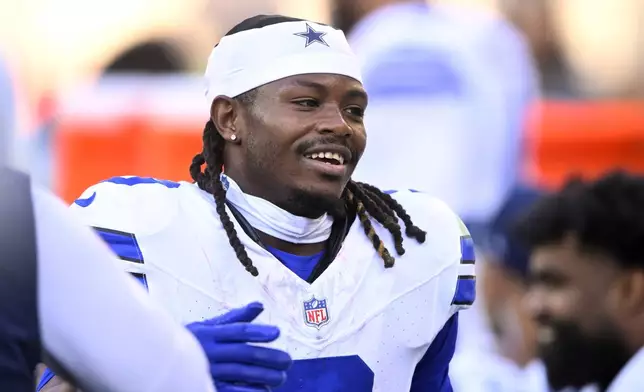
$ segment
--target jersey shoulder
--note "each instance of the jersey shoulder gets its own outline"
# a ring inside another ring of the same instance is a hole
[[[170,223],[179,210],[180,194],[179,189],[183,186],[191,186],[187,183],[175,182],[145,177],[126,176],[111,178],[91,186],[69,207],[85,224],[100,230],[108,230],[149,235],[161,230]]]
[[[440,248],[445,250],[443,252],[461,254],[461,238],[471,238],[468,228],[456,213],[444,202],[437,198],[422,192],[414,190],[394,190],[385,192],[389,194],[401,205],[412,220],[414,224],[426,232],[428,240],[435,239],[439,240],[441,245]]]
[[[426,232],[426,241],[419,247],[420,252],[414,257],[418,265],[412,263],[416,270],[427,270],[427,266],[432,265],[447,282],[440,285],[443,298],[451,300],[449,313],[452,314],[457,311],[469,308],[474,302],[476,295],[475,252],[473,240],[467,227],[457,214],[444,202],[425,193],[411,190],[388,191],[405,210],[415,225]]]

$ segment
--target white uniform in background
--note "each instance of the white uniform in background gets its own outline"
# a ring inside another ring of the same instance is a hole
[[[353,176],[357,180],[378,184],[385,189],[419,189],[443,200],[466,222],[485,222],[493,216],[516,181],[520,165],[522,127],[527,108],[536,94],[536,75],[528,49],[521,36],[507,23],[483,12],[458,7],[432,6],[410,2],[391,5],[377,10],[358,23],[348,38],[351,46],[361,61],[364,84],[370,98],[365,120],[368,137],[368,147]]]
[[[644,391],[644,348],[641,348],[629,361],[624,368],[622,368],[620,372],[608,388],[606,392],[621,392]]]
[[[31,338],[21,337],[39,345],[83,387],[93,391],[146,392],[173,392],[178,391],[215,392],[207,359],[196,339],[150,299],[146,292],[130,277],[118,269],[116,257],[92,231],[77,220],[62,202],[46,191],[33,186],[29,187],[27,175],[0,169],[0,174],[3,178],[0,199],[7,214],[0,230],[17,230],[21,223],[29,224],[29,233],[21,238],[33,243],[22,256],[3,246],[9,245],[6,240],[0,241],[0,257],[2,270],[30,282],[36,293],[25,293],[36,298],[37,309],[21,309],[33,314],[32,318],[12,318],[15,314],[12,310],[0,316],[0,328],[12,328],[3,332],[2,337],[21,336],[31,332],[17,333],[16,328],[26,331],[40,331],[40,336]],[[18,295],[30,285],[17,282],[3,282],[5,288],[15,283],[14,294]],[[18,369],[36,364],[19,363],[13,366],[2,354],[4,369]],[[29,271],[25,263],[30,253],[33,268]],[[14,343],[5,341],[2,348],[13,347]],[[11,310],[11,302],[2,304],[3,309]],[[2,238],[9,239],[5,231]],[[32,219],[35,223],[25,223]]]

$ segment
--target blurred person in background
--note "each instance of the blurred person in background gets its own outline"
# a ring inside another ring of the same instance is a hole
[[[545,366],[550,385],[556,389],[596,384],[601,391],[616,392],[644,391],[644,252],[644,177],[620,172],[614,172],[594,181],[570,180],[562,190],[541,200],[522,221],[519,228],[521,240],[527,245],[530,252],[530,284],[527,300],[529,311],[536,321],[539,355]]]
[[[5,164],[12,163],[13,157],[14,142],[16,123],[16,111],[13,85],[11,76],[8,67],[0,56],[0,164],[5,163]]]
[[[548,392],[544,369],[536,359],[536,335],[534,322],[522,304],[528,285],[528,254],[515,237],[514,226],[518,221],[541,196],[541,192],[530,187],[521,186],[514,189],[490,225],[488,237],[481,246],[486,262],[480,264],[480,285],[483,294],[480,302],[485,308],[487,318],[494,333],[496,350],[493,354],[486,350],[476,350],[472,349],[457,353],[450,368],[455,392]]]
[[[40,187],[34,186],[28,175],[5,168],[0,156],[0,390],[10,392],[34,391],[33,371],[39,361],[44,360],[88,390],[99,391],[144,391],[173,392],[185,388],[192,391],[215,392],[206,356],[194,337],[148,297],[143,289],[117,267],[115,257],[92,231],[72,216],[60,200]],[[158,372],[171,367],[171,372]],[[211,342],[205,342],[205,347],[211,347]]]
[[[513,0],[499,0],[498,5],[500,10],[510,22],[520,30],[525,36],[539,72],[541,89],[543,96],[557,98],[574,98],[579,96],[579,92],[575,88],[572,78],[572,74],[565,61],[560,41],[557,36],[555,21],[552,14],[552,9],[549,5],[548,0],[533,0],[529,1]]]

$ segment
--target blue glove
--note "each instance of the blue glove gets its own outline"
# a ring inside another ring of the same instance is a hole
[[[211,372],[216,387],[219,392],[247,392],[270,391],[272,387],[278,387],[286,381],[286,370],[290,367],[292,360],[288,353],[275,349],[257,346],[247,343],[267,343],[276,340],[280,333],[278,327],[251,323],[263,310],[263,305],[257,302],[253,302],[242,308],[232,310],[218,317],[208,320],[187,325],[187,327],[199,341],[209,359]]]

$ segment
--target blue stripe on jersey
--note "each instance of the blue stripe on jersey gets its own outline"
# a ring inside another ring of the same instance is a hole
[[[461,264],[475,264],[475,258],[474,243],[470,235],[461,236],[460,240],[461,250]]]
[[[113,177],[102,182],[108,182],[121,185],[132,186],[142,184],[159,184],[163,185],[168,188],[178,188],[181,184],[176,182],[165,180],[158,180],[153,178],[147,177]]]
[[[55,377],[55,373],[50,369],[46,368],[37,386],[36,391],[40,392],[49,381]]]
[[[457,282],[455,293],[454,297],[452,301],[452,305],[471,305],[474,303],[476,295],[476,280],[474,276],[459,276]]]
[[[451,392],[452,388],[449,376],[449,365],[454,354],[455,350],[458,332],[458,312],[448,320],[432,342],[430,346],[416,367],[413,376],[410,392]]]
[[[371,98],[411,98],[458,97],[463,95],[463,83],[460,76],[451,62],[450,55],[439,50],[418,46],[398,47],[381,54],[376,58],[372,59],[373,66],[366,71],[364,77],[364,85]]]
[[[305,256],[294,255],[272,247],[266,246],[267,250],[280,261],[284,265],[299,277],[304,280],[307,280],[322,257],[324,253],[323,251],[313,255]]]
[[[142,284],[143,287],[147,290],[148,290],[148,287],[147,278],[145,274],[137,273],[131,273],[131,274],[138,282]]]
[[[85,208],[92,204],[94,201],[96,197],[96,192],[92,192],[94,193],[88,198],[84,199],[80,198],[74,201],[75,204],[81,207]]]
[[[103,228],[94,227],[95,230],[110,247],[114,253],[122,259],[128,261],[136,263],[143,263],[143,257],[138,243],[134,234]]]
[[[388,194],[394,194],[398,192],[400,190],[384,190],[383,193]],[[414,193],[421,193],[423,192],[413,189],[408,189],[409,192]]]

